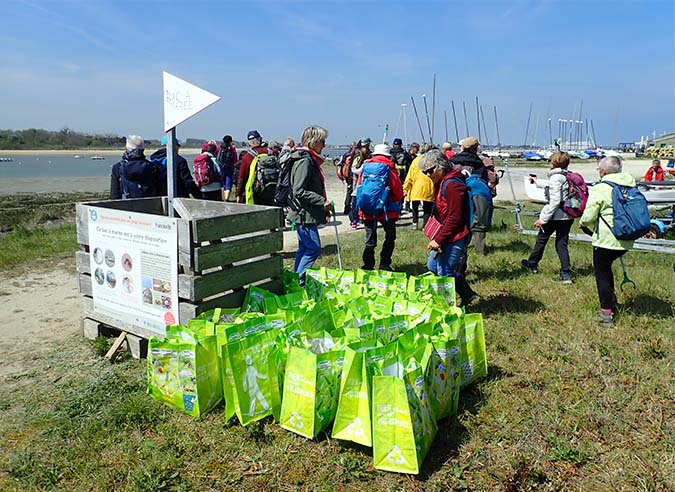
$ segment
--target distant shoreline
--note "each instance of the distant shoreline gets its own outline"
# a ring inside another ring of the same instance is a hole
[[[85,157],[89,157],[95,155],[101,155],[106,156],[117,155],[121,156],[125,149],[111,149],[99,150],[85,149],[63,150],[58,149],[54,150],[39,149],[37,150],[0,150],[0,156],[12,156],[35,155],[52,155],[56,154],[61,155],[79,155]],[[180,153],[197,153],[201,152],[201,149],[193,148],[184,148],[180,147]],[[157,149],[153,147],[149,147],[145,149],[146,151],[146,155],[149,155],[149,151],[153,152]]]

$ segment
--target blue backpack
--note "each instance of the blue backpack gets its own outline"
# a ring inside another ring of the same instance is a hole
[[[362,173],[361,183],[357,190],[356,199],[356,206],[364,215],[375,217],[384,214],[385,220],[387,220],[388,200],[390,190],[388,181],[390,167],[385,164],[376,162],[366,161],[362,167]]]
[[[612,188],[612,204],[614,221],[614,225],[610,227],[606,220],[599,213],[599,219],[602,219],[615,237],[620,240],[634,240],[640,238],[650,231],[650,216],[647,201],[643,194],[636,187],[624,186],[607,181],[600,181],[600,183],[609,184]]]
[[[466,178],[465,182],[458,178],[449,178],[466,186],[469,200],[469,227],[472,232],[486,232],[490,230],[491,226],[493,211],[493,200],[491,192],[486,183],[481,179],[479,175],[473,174]]]

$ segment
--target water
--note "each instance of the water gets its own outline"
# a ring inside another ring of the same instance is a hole
[[[11,155],[13,162],[0,162],[0,195],[5,195],[17,193],[35,193],[80,191],[85,192],[101,192],[109,189],[111,167],[120,160],[123,152],[94,152],[82,153],[79,159],[74,158],[77,152],[66,152],[61,151],[30,154],[23,154]],[[196,150],[180,152],[190,165],[198,153]],[[325,149],[324,154],[332,157],[336,157],[342,154],[344,150]],[[105,160],[92,160],[91,155],[103,155]],[[0,157],[11,156],[0,151]],[[155,150],[147,149],[147,157]]]

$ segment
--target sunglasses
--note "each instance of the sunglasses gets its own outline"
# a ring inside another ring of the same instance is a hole
[[[423,171],[422,171],[424,175],[429,176],[433,175],[436,169],[436,167],[432,167],[432,168],[427,169]]]

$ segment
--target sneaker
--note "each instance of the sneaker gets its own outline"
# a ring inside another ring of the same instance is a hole
[[[554,281],[560,281],[563,285],[568,285],[573,283],[570,272],[561,272],[559,276],[552,277]]]
[[[613,327],[614,323],[611,311],[607,312],[601,309],[598,321],[599,324],[604,327]]]
[[[526,269],[528,269],[531,273],[535,274],[539,274],[537,264],[532,263],[528,260],[527,259],[523,259],[522,261],[521,259],[521,266]]]
[[[350,225],[351,229],[356,230],[358,227],[358,223],[354,222],[353,221]]]
[[[410,227],[415,230],[418,230],[418,223],[415,223],[413,222]]]

